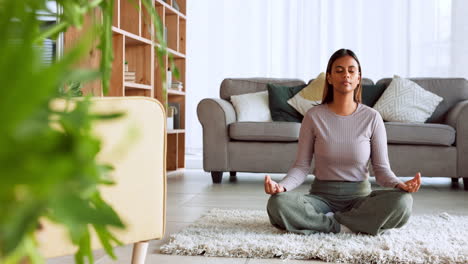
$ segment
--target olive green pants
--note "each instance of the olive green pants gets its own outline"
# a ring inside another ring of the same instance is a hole
[[[267,210],[270,221],[276,227],[297,233],[310,234],[321,232],[327,232],[340,233],[340,223],[355,232],[376,235],[381,234],[386,230],[403,226],[409,219],[412,209],[413,200],[411,194],[397,189],[371,191],[369,181],[353,182],[322,181],[315,179],[309,194],[303,194],[296,192],[284,192],[272,195],[268,201]],[[334,216],[325,216],[329,212],[333,212]]]

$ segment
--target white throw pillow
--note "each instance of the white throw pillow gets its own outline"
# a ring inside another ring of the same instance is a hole
[[[433,93],[426,90],[411,80],[405,79],[395,75],[390,84],[376,103],[373,108],[379,112],[384,120],[393,122],[416,123],[424,123],[432,114],[443,98]]]
[[[318,75],[316,79],[311,82],[297,94],[287,101],[289,105],[290,105],[303,115],[305,115],[308,110],[312,107],[316,105],[321,103],[323,91],[326,79],[326,74],[323,72]]]
[[[236,111],[237,117],[237,121],[241,122],[244,121],[267,122],[271,122],[272,120],[269,105],[268,95],[268,91],[263,91],[261,92],[251,93],[239,95],[231,96],[231,101]]]

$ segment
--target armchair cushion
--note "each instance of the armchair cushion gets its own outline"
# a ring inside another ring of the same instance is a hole
[[[154,99],[146,97],[105,97],[103,98],[93,98],[91,111],[96,114],[125,113],[123,117],[118,119],[96,122],[93,126],[93,133],[102,140],[102,146],[98,158],[101,162],[111,164],[115,168],[111,175],[116,185],[100,187],[103,199],[111,205],[121,218],[126,226],[125,230],[113,230],[116,237],[125,244],[154,239],[161,239],[164,235],[165,230],[166,202],[166,154],[165,113],[162,104]],[[45,239],[40,244],[40,251],[46,258],[67,255],[75,253],[76,249],[68,240],[64,227],[48,221],[43,221],[44,226],[37,236]],[[61,100],[53,101],[54,109],[65,109],[66,102]],[[93,249],[102,248],[95,234],[91,237]],[[138,133],[136,137],[128,136],[134,131]]]
[[[301,123],[289,122],[237,122],[229,125],[229,134],[231,139],[243,141],[270,141],[293,142],[298,140]]]
[[[385,126],[387,133],[387,139],[388,143],[395,144],[425,145],[433,145],[450,146],[454,144],[456,132],[454,128],[448,125],[440,124],[422,124],[412,123],[386,122]]]

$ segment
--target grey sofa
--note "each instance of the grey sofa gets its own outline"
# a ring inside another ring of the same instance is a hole
[[[267,83],[282,84],[286,86],[292,86],[304,84],[303,80],[293,79],[259,78],[224,79],[220,88],[220,98],[203,99],[198,105],[197,110],[198,117],[203,129],[203,166],[205,171],[210,172],[214,183],[220,183],[224,172],[230,172],[233,179],[238,172],[277,173],[286,173],[295,160],[300,123],[288,122],[237,122],[234,108],[230,101],[230,96],[267,90]],[[397,176],[414,176],[416,172],[420,171],[424,177],[452,177],[452,183],[458,182],[459,178],[463,178],[465,190],[468,190],[468,80],[461,78],[412,78],[412,80],[428,90],[444,98],[431,117],[423,124],[413,124],[390,122],[385,122],[387,132],[390,166]],[[376,84],[386,87],[390,84],[391,78],[380,79]],[[370,79],[363,79],[363,84],[374,84]],[[370,175],[374,175],[371,166],[369,166]],[[314,159],[311,165],[311,173],[314,166]]]

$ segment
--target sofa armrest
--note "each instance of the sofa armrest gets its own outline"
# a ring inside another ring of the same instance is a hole
[[[228,147],[229,137],[228,128],[229,124],[236,122],[236,114],[234,108],[230,102],[222,99],[208,98],[209,99],[204,99],[198,104],[197,111],[198,117],[203,129],[203,166],[205,171],[226,171],[229,169],[228,158]]]
[[[198,105],[197,110],[198,118],[201,123],[213,121],[223,123],[227,126],[232,123],[236,122],[236,113],[234,108],[232,104],[228,101],[223,99],[211,98],[206,98],[201,101]],[[219,118],[215,120],[213,118]]]
[[[115,168],[110,174],[115,183],[115,185],[99,187],[103,198],[108,204],[112,206],[125,224],[126,229],[110,229],[120,241],[126,244],[155,239],[162,239],[165,231],[166,203],[166,117],[164,109],[161,103],[154,99],[146,97],[105,97],[92,99],[91,112],[100,114],[125,113],[123,117],[117,119],[95,122],[92,129],[95,136],[101,139],[101,149],[97,157],[100,163],[110,164]],[[41,220],[45,227],[37,235],[44,240],[40,244],[40,250],[46,258],[74,254],[77,249],[69,242],[68,235],[63,227],[50,222]],[[102,248],[94,233],[92,239],[92,249]],[[64,100],[58,100],[54,102],[54,109],[64,109]]]
[[[468,114],[468,100],[465,100],[458,102],[455,106],[450,109],[447,115],[446,122],[446,124],[451,126],[457,129],[457,122],[458,124],[460,118],[464,118],[461,116],[464,115]]]
[[[449,112],[447,116],[446,123],[456,129],[456,136],[457,158],[457,173],[458,177],[468,178],[468,163],[465,162],[468,160],[468,100],[464,100],[456,104]]]

